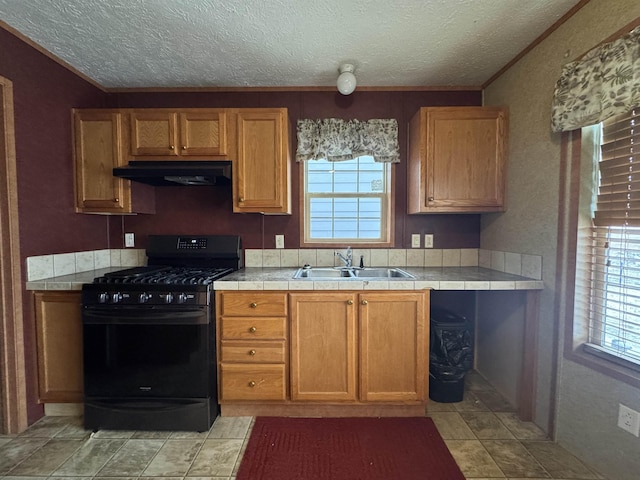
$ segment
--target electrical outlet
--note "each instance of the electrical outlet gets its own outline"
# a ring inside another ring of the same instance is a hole
[[[284,247],[284,235],[275,235],[275,247],[278,249],[283,249]]]
[[[636,437],[640,436],[640,413],[622,404],[619,404],[618,422],[617,423],[618,427],[636,436]]]
[[[124,238],[125,243],[125,247],[130,248],[131,248],[135,246],[135,238],[134,233],[125,233]]]
[[[420,234],[412,234],[411,237],[411,248],[420,248]]]
[[[424,248],[433,248],[433,234],[425,234],[424,237]]]

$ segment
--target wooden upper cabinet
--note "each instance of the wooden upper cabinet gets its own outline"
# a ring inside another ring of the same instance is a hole
[[[291,214],[289,150],[289,129],[287,108],[277,109],[236,109],[237,158],[234,167],[234,199],[233,212],[253,212],[279,214]]]
[[[507,151],[508,109],[501,107],[424,107],[418,111],[409,124],[409,162],[407,184],[409,213],[474,213],[503,211],[505,207],[505,168]]]
[[[224,159],[228,155],[226,113],[224,109],[189,109],[179,110],[153,109],[132,110],[129,117],[130,129],[130,156],[137,160],[181,160],[209,160]]]
[[[82,213],[109,213],[113,214],[136,213],[153,213],[155,209],[153,191],[148,185],[131,185],[130,181],[112,176],[112,169],[125,163],[123,159],[123,116],[118,110],[73,110],[74,130],[74,152],[76,199],[76,211]]]

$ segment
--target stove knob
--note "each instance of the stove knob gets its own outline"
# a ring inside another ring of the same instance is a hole
[[[173,299],[173,294],[171,293],[166,293],[164,296],[164,298],[165,304],[169,304],[172,303]]]
[[[138,302],[142,304],[142,303],[146,303],[150,299],[150,295],[145,292],[144,292],[140,294],[138,298]]]
[[[179,293],[177,296],[176,301],[178,304],[182,304],[186,303],[188,297],[187,296],[185,293]]]
[[[119,303],[122,298],[122,294],[118,292],[116,292],[111,295],[111,303]]]
[[[107,303],[110,297],[108,292],[103,292],[98,294],[98,302],[101,303]]]

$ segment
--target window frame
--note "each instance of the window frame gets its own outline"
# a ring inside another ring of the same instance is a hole
[[[394,163],[385,163],[388,167],[387,182],[386,186],[387,192],[387,199],[382,209],[387,211],[387,220],[381,225],[383,237],[387,240],[379,241],[373,241],[353,239],[347,240],[340,239],[335,241],[315,241],[307,240],[307,234],[309,227],[309,222],[306,205],[306,162],[300,162],[299,167],[299,208],[301,220],[300,237],[300,246],[312,248],[331,248],[353,246],[360,248],[364,248],[383,247],[390,248],[394,246],[395,221],[395,174],[396,168]],[[308,160],[309,163],[315,160]]]
[[[598,185],[593,181],[595,175],[594,148],[600,149],[600,145],[594,145],[595,140],[585,138],[581,129],[562,133],[561,144],[561,165],[558,248],[556,267],[557,275],[563,284],[557,295],[557,315],[560,319],[564,318],[564,342],[563,355],[567,359],[610,377],[635,387],[640,387],[640,372],[617,361],[615,357],[600,353],[589,347],[589,318],[580,307],[579,299],[576,295],[576,272],[580,258],[580,242],[591,236],[591,215],[593,190]],[[584,303],[590,303],[589,298]]]

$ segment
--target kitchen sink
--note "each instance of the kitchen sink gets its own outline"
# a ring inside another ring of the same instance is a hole
[[[319,267],[317,268],[301,268],[297,270],[293,277],[295,279],[364,279],[403,278],[414,279],[415,277],[407,272],[398,268],[353,268],[339,267],[335,268],[327,267]]]

